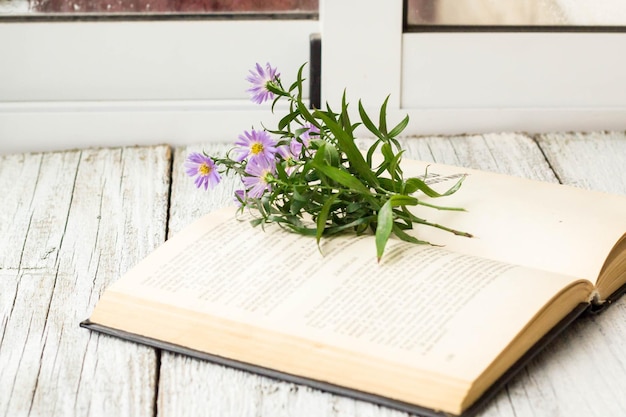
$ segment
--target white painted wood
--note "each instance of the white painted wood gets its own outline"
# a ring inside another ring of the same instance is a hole
[[[251,126],[270,125],[277,120],[269,114],[268,107],[250,108],[248,103],[241,103],[241,109],[222,101],[217,105],[193,102],[161,103],[134,102],[130,103],[66,103],[51,105],[48,109],[36,103],[23,103],[6,106],[0,103],[0,154],[84,148],[99,146],[117,146],[167,144],[178,146],[211,141],[218,143],[230,138],[236,138],[242,130]],[[408,135],[455,135],[473,132],[526,131],[532,133],[539,133],[554,130],[626,130],[626,109],[597,110],[587,109],[554,110],[540,109],[424,109],[401,109],[388,111],[388,120],[398,122],[408,114],[412,120],[404,133]],[[378,108],[370,108],[372,117],[377,118]],[[356,102],[352,101],[351,109],[356,116]],[[360,134],[369,135],[363,128]]]
[[[517,133],[502,134],[467,135],[457,136],[440,136],[409,138],[404,140],[403,147],[407,150],[406,156],[422,160],[466,167],[551,182],[556,182],[556,178],[550,169],[538,147],[528,135]]]
[[[379,106],[386,97],[390,94],[389,109],[399,108],[400,97],[402,10],[402,0],[389,0],[384,2],[347,0],[320,0],[320,17],[322,40],[322,102],[341,103],[341,97],[345,88],[349,97],[361,98],[366,106]]]
[[[487,134],[495,132],[521,132],[536,133],[577,131],[626,130],[626,108],[598,108],[585,107],[581,108],[491,108],[413,109],[405,108],[388,112],[390,118],[394,117],[399,120],[406,115],[410,116],[411,122],[404,133],[408,135],[444,135]]]
[[[0,415],[154,415],[156,406],[160,416],[248,416],[253,417],[322,416],[409,417],[401,412],[181,356],[162,352],[159,372],[153,350],[77,328],[77,322],[87,317],[102,290],[164,239],[168,197],[170,151],[166,146],[147,148],[108,149],[0,156],[0,190],[4,190],[0,213]],[[582,318],[543,352],[477,415],[484,417],[523,417],[549,415],[556,417],[621,415],[626,406],[623,390],[625,381],[626,300],[621,299],[600,316]],[[489,170],[552,182],[559,180],[570,184],[617,193],[626,193],[623,173],[626,139],[622,133],[528,135],[513,133],[448,137],[438,136],[402,139],[408,157]],[[231,176],[213,191],[197,191],[181,166],[190,151],[225,152],[232,144],[209,143],[175,149],[173,157],[169,234],[173,234],[204,213],[230,203],[239,181]]]
[[[242,120],[253,122],[264,119],[248,102],[246,75],[256,62],[276,65],[285,79],[293,80],[299,67],[309,60],[309,35],[319,31],[319,20],[179,20],[169,21],[28,22],[0,23],[0,39],[11,40],[0,44],[0,154],[98,147],[168,144],[188,144],[237,134]],[[304,90],[308,96],[308,82]]]
[[[626,134],[622,132],[606,132],[584,133],[552,134],[537,135],[537,140],[550,162],[552,167],[562,182],[572,185],[612,193],[626,194]]]
[[[319,22],[310,20],[176,20],[162,21],[37,22],[0,23],[0,39],[12,39],[0,44],[0,54],[3,63],[0,67],[0,96],[4,102],[24,101],[183,100],[203,100],[246,99],[246,72],[257,62],[269,62],[280,67],[284,75],[295,76],[300,65],[309,60],[309,34],[319,31]]]
[[[111,146],[124,146],[166,144],[177,145],[198,143],[209,140],[222,141],[226,138],[236,138],[243,130],[252,126],[260,127],[262,123],[271,124],[278,120],[269,112],[270,103],[253,107],[248,100],[215,102],[181,101],[169,103],[133,102],[84,103],[80,102],[47,104],[33,103],[11,103],[7,105],[0,103],[0,154]]]
[[[448,34],[401,34],[402,0],[384,1],[322,0],[319,22],[270,22],[266,31],[265,22],[221,22],[160,22],[6,23],[0,24],[1,39],[19,40],[0,44],[3,60],[0,69],[0,95],[5,101],[0,104],[0,153],[53,150],[90,147],[164,143],[184,145],[213,140],[218,142],[237,133],[242,120],[260,120],[244,107],[233,113],[191,102],[208,99],[223,100],[241,98],[244,74],[252,61],[273,61],[286,74],[308,59],[308,48],[300,47],[310,32],[323,31],[323,95],[335,108],[345,87],[354,111],[357,98],[362,98],[367,108],[375,111],[388,94],[390,115],[399,119],[408,113],[412,120],[405,134],[428,135],[522,131],[533,133],[568,131],[626,130],[624,82],[624,33]],[[22,100],[81,100],[59,110],[58,103]],[[413,48],[414,38],[429,39]],[[110,102],[93,104],[89,100],[105,98]],[[60,41],[61,48],[52,48],[53,37]],[[129,108],[118,100],[133,100]],[[144,46],[147,52],[136,54]]]
[[[97,149],[56,153],[0,156],[0,187],[2,194],[0,217],[0,416],[41,416],[101,415],[154,416],[154,389],[157,376],[155,350],[92,333],[79,327],[80,322],[88,317],[102,290],[163,241],[165,235],[169,183],[170,149],[164,146],[149,148]]]
[[[625,55],[616,52],[626,49],[626,33],[456,33],[407,33],[402,36],[402,107],[408,109],[419,108],[426,109],[449,108],[457,109],[504,108],[626,108],[626,74],[620,70],[626,63]]]
[[[626,33],[407,33],[397,37],[402,0],[359,2],[355,0],[331,1],[322,2],[320,18],[324,38],[323,59],[323,97],[336,104],[344,87],[352,98],[363,98],[368,110],[376,110],[386,95],[390,95],[390,114],[399,118],[408,113],[413,121],[406,130],[405,134],[422,135],[505,132],[520,131],[535,133],[570,131],[626,130],[626,106],[624,90],[624,74],[620,70],[626,63],[625,55],[619,53],[626,45]]]

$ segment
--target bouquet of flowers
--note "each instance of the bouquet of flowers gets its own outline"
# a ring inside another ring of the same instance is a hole
[[[427,185],[424,177],[404,178],[401,166],[402,149],[397,138],[408,124],[408,116],[389,130],[387,126],[386,111],[388,97],[381,105],[377,126],[369,117],[360,100],[357,107],[361,122],[350,121],[345,92],[338,113],[327,104],[325,109],[309,109],[303,100],[303,66],[299,69],[296,80],[288,88],[284,87],[277,69],[268,64],[264,67],[257,63],[246,79],[252,84],[248,91],[253,102],[261,104],[272,100],[272,113],[278,100],[286,100],[289,105],[287,114],[281,118],[276,129],[253,129],[243,132],[234,143],[234,147],[222,157],[199,153],[190,154],[185,163],[187,175],[194,177],[197,188],[214,188],[221,181],[221,175],[233,172],[241,178],[243,188],[235,192],[235,200],[241,210],[250,209],[254,214],[253,226],[274,222],[293,232],[316,237],[318,246],[322,237],[346,232],[375,234],[377,258],[381,259],[388,239],[392,234],[404,241],[415,243],[427,243],[405,232],[416,224],[424,224],[464,236],[470,235],[415,216],[407,207],[421,205],[441,210],[463,210],[458,208],[437,206],[420,200],[415,194],[420,192],[430,197],[442,197],[455,193],[461,186],[463,177],[445,192],[439,193]],[[355,143],[354,130],[362,124],[377,138],[366,152],[362,153]],[[374,164],[375,153],[379,155],[379,163]]]

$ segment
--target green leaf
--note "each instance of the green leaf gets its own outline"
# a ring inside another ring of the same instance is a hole
[[[465,208],[455,207],[444,206],[436,205],[424,202],[425,201],[419,201],[419,203],[417,204],[427,207],[443,211],[460,211],[465,212],[466,210]]]
[[[416,244],[430,244],[430,242],[426,241],[420,240],[413,236],[408,234],[398,226],[394,224],[393,231],[394,235],[395,235],[400,239],[404,241]]]
[[[321,132],[321,127],[319,123],[315,119],[304,103],[300,100],[298,100],[297,105],[298,111],[305,120],[319,128]]]
[[[363,194],[367,198],[372,198],[371,195],[370,189],[365,186],[362,182],[349,173],[336,167],[320,164],[315,159],[312,163],[313,167],[332,180],[358,193]]]
[[[409,116],[407,115],[404,119],[389,132],[388,135],[391,139],[399,135],[407,126],[409,122]]]
[[[368,217],[362,217],[355,220],[349,223],[337,226],[330,227],[326,229],[327,235],[333,235],[352,228],[358,228],[359,226],[363,226],[367,227],[368,224],[373,220],[373,216]]]
[[[297,88],[298,84],[298,81],[294,81],[291,85],[288,90],[290,92]]]
[[[379,212],[378,211],[375,239],[377,255],[377,261],[380,262],[384,252],[387,243],[393,228],[393,213],[391,200],[388,200],[381,208]]]
[[[396,192],[396,190],[399,184],[395,181],[388,178],[381,177],[380,179],[379,177],[380,185],[383,189],[384,189],[389,192]]]
[[[361,101],[359,99],[358,108],[361,119],[368,130],[383,141],[385,140],[385,138],[379,130],[375,126],[367,114],[365,110],[362,105]]]
[[[281,89],[279,87],[275,86],[273,82],[268,82],[265,84],[265,88],[269,91],[277,95],[278,96],[289,96],[289,94]]]
[[[381,107],[379,117],[379,128],[380,132],[384,135],[387,135],[386,116],[386,111],[388,100],[389,100],[389,96],[387,96],[384,101]]]
[[[278,125],[278,129],[281,130],[283,129],[299,116],[299,112],[295,111],[290,113],[285,116],[280,120]]]
[[[340,150],[345,153],[349,161],[351,168],[370,185],[375,186],[379,185],[376,177],[365,160],[362,154],[354,142],[354,138],[345,132],[340,126],[340,125],[325,114],[317,111],[314,113],[325,123],[337,140]]]
[[[316,239],[318,247],[321,251],[320,245],[320,241],[326,227],[326,222],[328,218],[328,215],[333,204],[337,198],[339,194],[334,194],[328,198],[322,207],[318,215],[316,227]]]
[[[263,219],[261,218],[257,218],[250,220],[250,224],[254,227],[256,227],[263,222]]]
[[[341,125],[346,132],[351,136],[353,135],[353,127],[350,121],[348,110],[348,104],[346,100],[346,94],[345,89],[342,98],[342,109],[339,118]]]
[[[298,71],[296,80],[294,84],[298,85],[297,86],[297,99],[299,105],[302,101],[302,88],[304,79],[302,76],[303,71],[305,66],[307,66],[305,62],[299,69]]]
[[[328,165],[336,167],[340,164],[339,154],[336,148],[336,147],[331,144],[326,144],[323,149],[323,153],[326,161],[327,161]]]
[[[325,149],[327,145],[327,143],[323,141],[319,140],[321,141],[315,141],[315,143],[318,147],[313,157],[308,163],[309,164],[313,166],[313,168],[316,168],[317,166],[321,166],[325,164],[325,153],[326,153]]]
[[[397,236],[398,234],[397,229],[402,233],[401,226],[394,223],[394,212],[393,207],[400,206],[404,206],[408,205],[413,206],[418,204],[418,199],[407,195],[397,194],[390,197],[390,198],[381,208],[378,214],[376,234],[376,238],[377,258],[379,263],[382,257],[386,245],[392,231],[392,229]]]
[[[293,189],[292,196],[294,200],[299,201],[305,202],[309,200],[307,197],[301,194],[301,190],[306,192],[306,187],[300,187],[294,186]]]
[[[288,176],[282,163],[277,163],[276,166],[276,176],[282,181],[288,181]]]
[[[402,206],[413,206],[418,205],[419,202],[417,198],[410,196],[402,194],[396,194],[392,196],[391,196],[389,200],[388,201],[393,207]]]
[[[430,197],[437,198],[450,195],[456,192],[460,187],[466,176],[463,176],[451,187],[443,193],[439,193],[426,184],[421,178],[415,177],[410,178],[406,180],[405,185],[405,192],[408,194],[414,193],[418,190],[422,191],[425,194]]]
[[[307,203],[306,201],[296,200],[294,199],[291,203],[289,210],[290,214],[294,215],[298,215],[302,209],[306,207]]]

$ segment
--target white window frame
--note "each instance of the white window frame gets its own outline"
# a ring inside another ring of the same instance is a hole
[[[12,41],[0,43],[0,153],[85,147],[164,143],[177,144],[230,140],[253,124],[271,123],[268,108],[251,105],[245,97],[245,75],[251,63],[269,61],[279,66],[285,78],[291,80],[300,64],[309,59],[308,39],[311,33],[322,32],[322,100],[337,106],[345,89],[355,111],[357,99],[362,99],[366,108],[375,113],[386,96],[390,96],[388,107],[390,123],[407,115],[412,119],[404,134],[447,134],[504,131],[548,132],[555,131],[626,130],[625,61],[626,33],[464,33],[402,33],[402,0],[371,1],[343,0],[320,0],[319,21],[209,21],[0,23],[0,39]],[[224,39],[245,39],[234,49]],[[470,60],[467,56],[468,47],[475,48]],[[128,65],[127,77],[119,66]],[[564,52],[555,58],[553,50]],[[71,68],[83,68],[72,74]]]
[[[267,105],[259,106],[251,103],[245,91],[248,86],[245,78],[256,62],[277,66],[286,80],[293,81],[299,67],[309,60],[309,40],[311,33],[319,33],[319,21],[295,19],[259,20],[197,20],[31,22],[27,21],[0,23],[0,91],[0,153],[143,144],[168,143],[175,145],[199,142],[232,140],[245,129],[275,120]]]
[[[568,32],[558,33],[550,32],[464,33],[460,32],[402,33],[402,0],[357,2],[353,0],[326,0],[321,11],[322,37],[322,100],[337,101],[345,86],[350,97],[361,98],[371,112],[375,112],[385,96],[389,95],[388,116],[399,120],[407,113],[412,119],[404,134],[449,134],[512,131],[540,132],[561,131],[626,130],[626,73],[622,70],[626,64],[626,33]]]

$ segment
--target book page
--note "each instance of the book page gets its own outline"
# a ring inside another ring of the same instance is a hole
[[[430,227],[420,225],[411,233],[420,239],[443,245],[453,251],[507,262],[595,281],[611,249],[626,232],[626,197],[492,173],[442,165],[403,160],[402,164],[406,178],[413,176],[423,177],[427,165],[430,186],[442,192],[454,184],[463,173],[468,175],[458,192],[445,198],[433,199],[424,196],[424,201],[434,204],[465,208],[467,212],[440,211],[420,206],[415,211],[416,215],[429,221],[471,233],[475,238],[464,238]]]
[[[237,325],[246,324],[269,334],[281,335],[344,352],[358,352],[361,356],[394,362],[401,366],[473,381],[522,330],[550,299],[572,283],[573,278],[452,252],[442,248],[391,241],[382,262],[376,263],[374,242],[371,236],[326,239],[320,255],[313,238],[303,237],[269,225],[265,231],[234,219],[234,210],[225,210],[205,217],[169,241],[106,291],[91,320],[118,327],[141,335],[159,315],[152,337],[230,357],[237,348],[231,341],[224,346],[225,352],[219,352],[216,339],[202,340],[197,335],[198,328],[186,333],[185,310],[197,314],[206,325],[216,318],[227,321],[230,336],[246,340],[239,361],[270,360],[265,366],[276,367],[266,346],[250,349],[254,335],[248,331],[237,336]],[[107,298],[117,295],[126,299],[135,298],[150,308],[112,319],[118,305],[107,306]],[[166,327],[169,305],[180,317],[174,336]],[[586,301],[587,293],[573,303]],[[274,347],[274,353],[284,354],[281,348]]]

